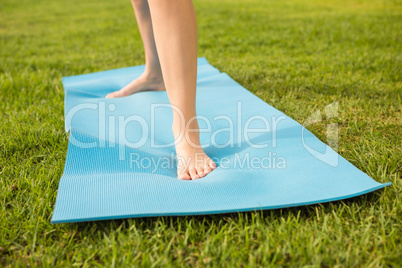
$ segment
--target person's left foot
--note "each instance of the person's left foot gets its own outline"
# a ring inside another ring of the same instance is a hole
[[[176,149],[178,162],[177,171],[177,178],[181,180],[192,180],[199,179],[204,177],[216,168],[216,163],[210,158],[205,153],[202,148],[195,148],[187,143],[182,141],[180,144],[176,144]]]
[[[114,98],[123,97],[136,93],[146,91],[160,91],[165,90],[165,87],[163,79],[161,75],[159,76],[151,76],[144,73],[139,77],[131,82],[120,90],[110,93],[105,97],[108,98]]]
[[[180,138],[178,138],[180,135],[180,125],[174,123],[172,128],[175,139],[175,147],[178,161],[177,166],[177,178],[181,180],[192,180],[199,179],[204,177],[211,172],[217,167],[215,162],[207,155],[201,147],[199,143],[199,129],[198,124],[193,120],[193,132],[189,131],[185,131],[184,135]]]

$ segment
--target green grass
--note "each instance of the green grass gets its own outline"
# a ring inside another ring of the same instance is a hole
[[[68,139],[64,130],[62,77],[72,75],[141,64],[144,58],[139,32],[128,0],[100,1],[53,1],[1,0],[0,5],[0,260],[0,266],[136,266],[186,265],[199,266],[318,266],[369,267],[402,265],[402,204],[400,200],[402,165],[402,85],[401,81],[402,5],[400,1],[332,0],[328,1],[286,0],[265,1],[255,0],[195,1],[199,25],[199,54],[265,101],[302,123],[315,111],[339,100],[339,117],[335,120],[340,126],[339,153],[360,169],[379,182],[392,182],[393,186],[360,197],[326,204],[270,211],[206,216],[146,218],[72,224],[50,225],[59,180],[63,171]],[[328,120],[307,127],[324,142]]]

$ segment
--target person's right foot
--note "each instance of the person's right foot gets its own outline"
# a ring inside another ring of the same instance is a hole
[[[105,97],[108,98],[114,98],[123,97],[136,93],[146,91],[161,91],[165,90],[165,87],[163,79],[161,75],[159,76],[150,76],[144,73],[139,77],[131,82],[120,90],[110,93]]]

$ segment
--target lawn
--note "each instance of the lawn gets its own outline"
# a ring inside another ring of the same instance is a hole
[[[339,153],[357,167],[379,182],[393,182],[391,187],[365,195],[342,201],[296,208],[205,216],[144,218],[86,223],[51,225],[50,221],[67,150],[68,136],[64,130],[64,96],[61,77],[135,65],[144,64],[142,44],[129,0],[99,1],[1,0],[0,5],[0,256],[0,266],[17,266],[152,266],[171,265],[212,266],[334,266],[351,267],[402,266],[402,204],[401,199],[402,145],[402,3],[397,0],[370,1],[354,0],[291,0],[255,0],[195,0],[199,31],[199,54],[262,99],[301,123],[316,111],[335,101],[339,102],[338,118],[327,119],[306,127],[325,142],[327,124],[334,121],[339,127]]]

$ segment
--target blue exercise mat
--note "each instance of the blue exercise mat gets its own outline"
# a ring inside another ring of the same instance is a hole
[[[181,181],[176,178],[176,160],[171,130],[172,114],[166,92],[141,92],[124,98],[104,99],[107,93],[120,89],[142,73],[145,66],[138,66],[62,78],[65,91],[65,127],[70,133],[69,143],[64,172],[60,181],[52,223],[58,223],[168,215],[194,215],[281,208],[333,201],[360,195],[391,185],[378,183],[359,170],[322,142],[300,124],[269,105],[248,91],[232,79],[209,64],[203,57],[198,62],[197,95],[197,110],[201,131],[200,138],[206,152],[219,166],[204,178],[190,181]]]

